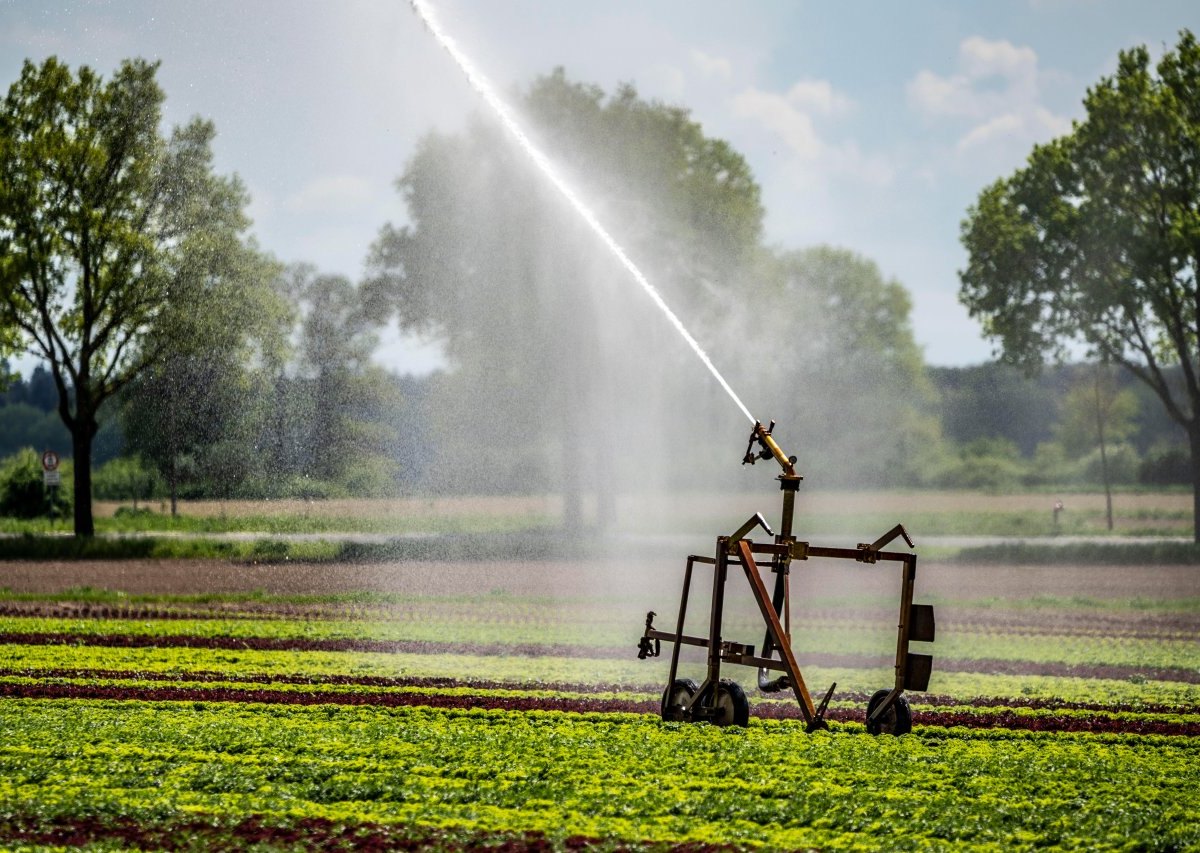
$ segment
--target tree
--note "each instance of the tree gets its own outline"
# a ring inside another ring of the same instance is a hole
[[[159,364],[182,344],[237,318],[245,302],[228,270],[232,254],[245,252],[246,194],[238,179],[213,175],[211,145],[215,132],[211,123],[196,119],[164,138],[159,131],[163,94],[155,79],[157,64],[139,60],[124,61],[108,83],[86,66],[75,75],[54,57],[37,66],[27,61],[8,93],[0,113],[0,328],[16,329],[23,346],[47,362],[58,390],[58,411],[71,434],[75,468],[74,528],[77,536],[92,536],[91,458],[100,407],[149,366]]]
[[[367,296],[397,312],[404,327],[439,335],[452,365],[431,407],[441,421],[439,451],[444,457],[445,488],[484,491],[562,490],[568,518],[577,518],[581,491],[593,489],[600,495],[600,517],[611,512],[612,477],[621,462],[611,444],[643,440],[651,431],[649,413],[680,394],[663,392],[664,385],[703,373],[683,346],[606,251],[498,128],[478,118],[460,135],[429,134],[397,183],[408,206],[410,225],[383,228],[370,260]],[[684,109],[642,101],[630,85],[607,97],[599,88],[573,83],[559,70],[535,82],[519,103],[533,135],[672,306],[690,318],[717,317],[735,299],[739,270],[757,254],[762,214],[758,188],[744,159],[722,141],[707,138]],[[638,457],[643,470],[653,456]]]
[[[1136,395],[1128,388],[1122,389],[1108,365],[1096,364],[1090,367],[1078,383],[1068,391],[1063,400],[1062,417],[1056,429],[1060,441],[1069,454],[1079,456],[1099,448],[1102,480],[1105,489],[1107,528],[1113,530],[1112,483],[1109,462],[1110,445],[1126,440],[1134,431],[1138,407]]]
[[[754,378],[754,396],[771,402],[771,412],[795,446],[802,468],[826,483],[873,485],[917,482],[933,464],[928,454],[938,449],[940,431],[935,417],[928,413],[934,397],[910,323],[911,297],[898,281],[885,279],[875,263],[848,250],[827,246],[771,255],[759,277],[759,287],[747,300],[750,305],[771,306],[771,310],[734,314],[750,326],[730,333],[760,350],[746,373]]]
[[[1116,75],[1101,80],[1085,97],[1086,116],[1070,134],[1035,148],[1024,168],[984,189],[962,225],[962,239],[970,257],[961,277],[960,299],[998,345],[1004,359],[1034,372],[1045,361],[1084,349],[1094,359],[1120,365],[1151,388],[1172,418],[1186,431],[1191,448],[1196,542],[1200,542],[1200,284],[1200,65],[1200,44],[1185,30],[1175,49],[1164,54],[1154,73],[1144,46],[1121,53]]]
[[[370,360],[376,346],[379,320],[354,284],[344,276],[321,274],[307,264],[292,265],[277,284],[299,310],[296,315],[298,348],[286,400],[280,406],[303,411],[304,415],[290,432],[296,471],[358,494],[381,496],[395,492],[399,472],[395,457],[403,395],[394,379]]]

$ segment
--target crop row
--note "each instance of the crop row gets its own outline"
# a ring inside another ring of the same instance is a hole
[[[249,849],[362,850],[516,850],[545,853],[558,849],[612,849],[614,845],[572,834],[559,842],[543,833],[476,833],[373,823],[346,823],[314,818],[264,820],[256,816],[235,820],[193,815],[182,819],[148,822],[119,817],[109,818],[60,816],[56,818],[21,817],[5,819],[0,816],[0,838],[22,850],[24,844],[39,849],[109,849],[118,843],[121,849],[146,850],[218,850],[237,851]],[[637,845],[621,844],[622,849],[637,849]]]
[[[560,650],[579,649],[581,654],[623,654],[636,643],[640,627],[634,618],[625,634],[605,629],[598,634],[587,634],[587,626],[564,627],[537,623],[457,625],[453,623],[410,620],[392,622],[270,619],[186,619],[174,620],[70,619],[9,616],[0,618],[0,636],[15,639],[23,636],[188,638],[254,641],[300,641],[367,650],[397,643],[450,644],[457,648],[488,646]],[[960,632],[939,638],[936,651],[944,659],[980,661],[1016,661],[1060,664],[1064,666],[1111,666],[1158,670],[1176,669],[1194,672],[1200,681],[1200,646],[1193,638],[1170,640],[1158,639],[1031,636]],[[794,648],[805,653],[874,656],[887,655],[895,635],[843,625],[811,626],[793,633]]]
[[[1200,778],[1193,772],[1200,755],[1200,739],[935,729],[906,738],[874,738],[850,729],[808,736],[796,721],[760,721],[743,730],[663,723],[652,716],[402,708],[149,702],[0,700],[0,797],[9,820],[94,817],[159,822],[203,814],[223,820],[312,818],[336,822],[489,832],[577,833],[596,838],[837,848],[887,841],[896,848],[947,843],[996,850],[1048,845],[1185,849],[1200,843]]]
[[[68,668],[167,674],[200,671],[215,672],[230,680],[253,678],[325,678],[329,677],[454,679],[471,682],[611,685],[615,688],[661,691],[668,668],[661,658],[651,662],[626,659],[490,656],[460,653],[353,653],[307,650],[210,649],[179,646],[173,647],[50,646],[0,643],[0,656],[9,670],[29,673]],[[1029,674],[1011,675],[942,671],[937,660],[931,688],[936,693],[959,697],[977,697],[1085,704],[1098,707],[1138,707],[1155,706],[1183,710],[1200,706],[1200,685],[1138,678],[1117,680]],[[891,666],[854,670],[804,664],[804,675],[812,685],[825,685],[837,681],[841,690],[869,693],[892,682]],[[746,673],[731,669],[729,676],[745,678]],[[684,672],[699,674],[694,665]]]
[[[625,701],[658,701],[662,685],[626,685],[583,683],[510,682],[429,677],[362,675],[240,672],[161,670],[107,670],[51,667],[0,668],[0,678],[17,683],[95,683],[114,682],[223,683],[236,686],[255,685],[315,687],[368,692],[394,690],[422,693],[467,694],[560,698],[601,698]],[[1068,701],[1055,697],[975,697],[969,700],[942,694],[909,692],[908,699],[914,709],[935,708],[973,711],[1031,709],[1086,713],[1096,712],[1133,718],[1154,716],[1189,722],[1200,722],[1200,706],[1184,707],[1142,702],[1108,703]],[[864,704],[872,694],[842,690],[833,692],[829,708],[852,707]],[[792,699],[764,698],[763,704],[791,705]]]
[[[218,701],[313,705],[318,704],[409,706],[413,705],[446,708],[497,708],[511,710],[555,710],[582,713],[590,712],[658,714],[660,697],[646,693],[616,692],[582,692],[513,687],[495,688],[471,685],[442,686],[361,684],[341,682],[310,683],[230,681],[212,678],[194,678],[182,673],[177,679],[147,679],[131,672],[42,678],[13,675],[0,675],[0,697],[47,699],[134,699],[144,701]],[[1091,709],[953,705],[948,703],[928,704],[918,699],[912,704],[916,724],[922,726],[998,727],[1042,731],[1080,731],[1200,736],[1200,713]],[[839,722],[863,722],[864,699],[839,698],[830,704],[826,719]],[[767,700],[752,704],[752,715],[763,718],[796,719],[801,715],[795,701]]]

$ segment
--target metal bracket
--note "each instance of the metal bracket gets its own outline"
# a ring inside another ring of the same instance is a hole
[[[877,553],[901,535],[909,547],[915,549],[915,545],[902,524],[897,524],[889,531],[870,544],[860,543],[856,546],[862,553],[858,558],[861,562],[872,563],[877,562]]]
[[[811,733],[817,730],[828,730],[828,725],[824,719],[824,715],[836,687],[836,681],[830,687],[817,707],[812,719],[808,723],[806,727],[806,732]]]
[[[644,659],[651,657],[658,657],[661,653],[661,641],[657,638],[652,639],[649,635],[653,628],[653,620],[656,615],[655,611],[650,611],[647,615],[645,623],[645,633],[639,642],[638,651],[638,659]]]
[[[757,513],[745,522],[733,535],[727,538],[726,546],[730,554],[734,553],[737,543],[741,540],[756,527],[761,526],[769,536],[774,536],[773,532],[761,513]]]

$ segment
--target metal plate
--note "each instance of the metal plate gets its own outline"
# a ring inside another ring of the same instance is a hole
[[[907,657],[904,684],[904,689],[921,692],[927,690],[932,667],[932,655],[927,655],[910,653]]]
[[[932,605],[918,604],[911,604],[908,637],[909,641],[932,642],[935,638],[935,630],[934,609]]]

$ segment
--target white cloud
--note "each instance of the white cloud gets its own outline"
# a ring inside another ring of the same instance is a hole
[[[371,200],[372,196],[371,184],[362,177],[350,175],[319,176],[283,200],[284,210],[294,213],[331,212],[345,212],[360,208]]]
[[[1029,139],[1043,139],[1063,135],[1071,130],[1070,120],[1055,115],[1046,109],[1039,107],[1025,113],[1007,113],[993,118],[975,127],[959,140],[957,147],[960,152],[972,148],[1012,138]]]
[[[1038,96],[1037,54],[1030,48],[1019,48],[1007,41],[991,41],[974,36],[963,40],[960,46],[956,73],[944,77],[928,70],[920,71],[907,87],[909,101],[918,111],[930,116],[954,116],[982,119],[1035,102]]]
[[[805,160],[815,159],[821,153],[822,145],[810,116],[793,105],[786,96],[762,91],[751,86],[733,98],[733,107],[735,115],[740,118],[753,120],[780,138],[795,155]]]
[[[977,35],[961,40],[955,71],[946,76],[927,69],[918,72],[906,87],[908,103],[919,113],[930,119],[966,119],[971,124],[959,138],[956,147],[959,152],[986,146],[1023,148],[1032,143],[1070,130],[1069,120],[1054,114],[1042,104],[1037,54],[1032,48],[1017,46],[1006,40],[989,40]]]
[[[894,170],[887,158],[866,155],[855,140],[842,141],[823,138],[816,119],[835,117],[848,113],[854,106],[852,100],[836,90],[825,80],[801,80],[783,94],[748,87],[733,97],[732,108],[735,116],[758,126],[771,137],[782,142],[790,156],[791,163],[787,170],[795,184],[813,188],[819,184],[825,186],[831,177],[849,178],[855,183],[872,186],[888,185],[894,179]]]
[[[1036,76],[1037,57],[1032,48],[1015,46],[1006,40],[990,41],[978,36],[972,36],[964,40],[960,46],[960,63],[968,75],[976,78],[985,77],[992,74],[999,74],[1014,80],[1023,80]]]
[[[824,80],[800,80],[789,89],[786,98],[790,104],[801,110],[810,110],[821,115],[830,116],[844,115],[854,107],[851,99],[835,90],[829,82]]]
[[[697,49],[691,49],[691,62],[707,77],[719,77],[727,80],[731,78],[733,73],[732,63],[727,58],[711,56]]]
[[[661,97],[671,100],[681,100],[685,93],[687,80],[683,71],[676,66],[663,63],[659,63],[650,68],[643,77],[642,83],[646,85],[650,91]]]

